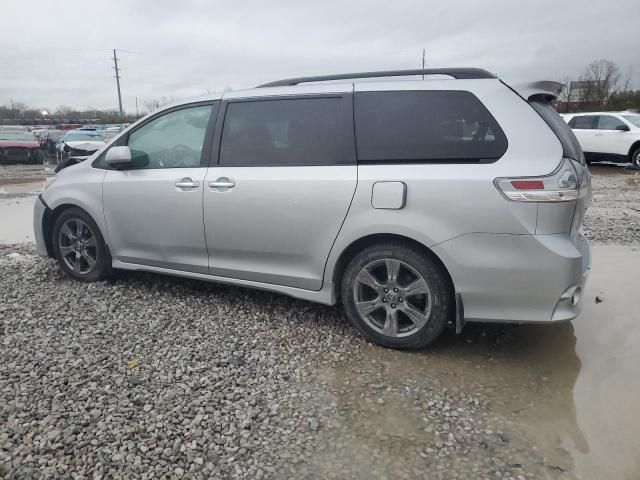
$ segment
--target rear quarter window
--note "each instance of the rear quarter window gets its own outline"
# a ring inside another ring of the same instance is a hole
[[[507,150],[507,138],[497,122],[477,97],[466,91],[393,91],[389,92],[361,92],[355,94],[355,124],[358,161],[368,163],[390,162],[395,163],[417,163],[421,162],[436,163],[480,163],[497,161]]]
[[[569,158],[576,160],[584,164],[585,162],[581,147],[570,127],[547,100],[540,98],[533,98],[528,102],[533,109],[537,112],[552,130],[562,144],[563,152],[563,156]],[[581,117],[575,117],[571,121],[575,119]]]

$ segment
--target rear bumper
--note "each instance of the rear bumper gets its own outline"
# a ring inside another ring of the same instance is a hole
[[[582,294],[591,266],[590,248],[584,236],[579,235],[572,237],[568,234],[538,235],[521,235],[474,233],[452,239],[432,248],[449,270],[457,293],[462,297],[466,321],[502,322],[546,322],[572,320],[581,312],[583,303]]]
[[[34,238],[35,238],[37,254],[46,257],[48,256],[44,235],[44,218],[47,207],[39,195],[34,205],[33,218]]]

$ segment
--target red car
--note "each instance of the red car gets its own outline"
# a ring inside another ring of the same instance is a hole
[[[0,164],[26,163],[29,164],[39,164],[43,163],[43,153],[40,148],[40,144],[35,138],[33,134],[28,132],[8,131],[0,131]]]

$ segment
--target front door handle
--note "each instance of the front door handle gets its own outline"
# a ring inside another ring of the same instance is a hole
[[[235,187],[235,183],[233,180],[226,177],[223,177],[219,178],[215,181],[209,182],[209,188],[224,190],[228,189],[233,188]]]
[[[175,183],[175,187],[182,189],[193,189],[199,187],[199,182],[193,180],[189,178],[183,178]]]

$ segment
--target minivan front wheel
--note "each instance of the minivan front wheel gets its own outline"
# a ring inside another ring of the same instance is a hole
[[[71,208],[63,212],[55,221],[52,234],[52,240],[55,256],[61,269],[69,276],[77,280],[88,282],[97,281],[107,276],[110,270],[111,259],[103,238],[98,227],[90,216],[80,208]]]
[[[429,255],[417,248],[399,243],[386,243],[366,248],[352,259],[347,267],[343,278],[341,292],[345,312],[350,321],[368,340],[383,346],[395,348],[421,348],[431,343],[442,333],[453,311],[452,304],[453,298],[448,277],[439,264]]]

